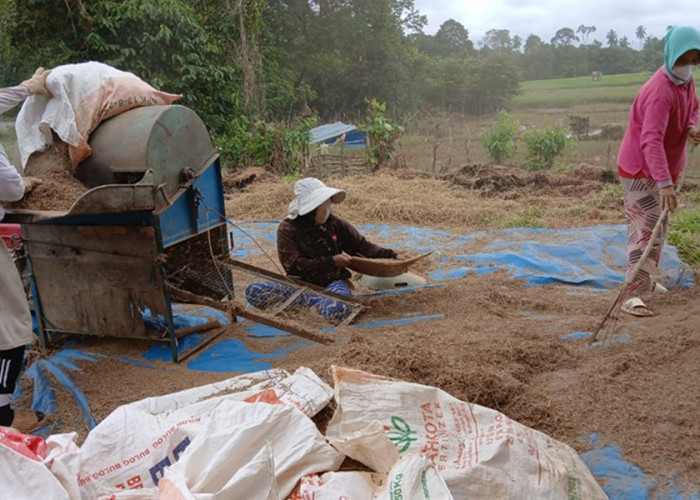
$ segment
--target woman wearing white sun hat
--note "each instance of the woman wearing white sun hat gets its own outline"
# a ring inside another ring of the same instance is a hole
[[[381,247],[370,242],[350,223],[332,214],[332,206],[342,202],[346,196],[345,191],[327,186],[317,178],[307,177],[296,182],[294,187],[295,199],[290,202],[287,217],[280,223],[277,233],[277,247],[279,259],[288,275],[342,295],[352,295],[349,280],[351,274],[347,267],[350,263],[350,256],[360,256],[368,258],[384,258],[404,260],[410,258],[410,254],[399,254],[393,250]],[[271,283],[254,283],[245,288],[245,296],[252,305],[264,309],[282,301],[291,294],[291,289]],[[341,322],[352,310],[343,303],[315,296],[301,296],[297,306],[316,306],[321,314],[332,322]]]

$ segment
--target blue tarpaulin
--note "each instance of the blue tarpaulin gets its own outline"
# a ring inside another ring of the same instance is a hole
[[[484,274],[499,270],[510,272],[513,278],[523,279],[530,285],[561,283],[600,289],[614,288],[623,282],[626,263],[626,230],[624,225],[608,225],[562,229],[540,229],[524,228],[484,231],[466,234],[455,234],[444,231],[410,226],[375,225],[357,225],[358,229],[372,241],[392,248],[417,254],[431,251],[435,269],[428,276],[428,281],[437,282],[460,278],[470,273]],[[262,252],[245,233],[249,234],[258,241],[273,242],[278,222],[262,222],[239,225],[243,230],[234,230],[234,257],[242,259]],[[681,261],[674,247],[665,245],[660,266],[662,282],[669,288],[689,288],[695,285],[692,269]]]

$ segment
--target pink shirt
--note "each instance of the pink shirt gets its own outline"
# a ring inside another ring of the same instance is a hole
[[[698,100],[696,95],[694,81],[681,85],[675,85],[665,73],[662,67],[642,86],[635,99],[630,114],[628,127],[621,144],[618,159],[619,170],[625,177],[635,177],[641,174],[652,178],[662,187],[671,184],[671,178],[676,179],[685,166],[686,146],[688,129],[697,125],[698,119]]]

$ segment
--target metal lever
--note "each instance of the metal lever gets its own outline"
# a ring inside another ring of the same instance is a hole
[[[165,183],[164,183],[157,186],[156,191],[161,193],[165,201],[168,206],[172,205],[172,202],[165,189],[166,185]]]

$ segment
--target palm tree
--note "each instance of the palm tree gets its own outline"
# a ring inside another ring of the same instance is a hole
[[[580,33],[582,36],[584,46],[588,43],[588,36],[592,33],[596,31],[596,27],[594,26],[587,26],[582,24],[576,29],[576,33]]]
[[[610,47],[617,46],[618,44],[618,39],[617,34],[615,30],[611,29],[606,35],[606,38],[608,42],[608,46]]]
[[[646,37],[647,33],[645,28],[641,25],[639,25],[636,29],[635,34],[636,38],[638,38],[640,42],[640,48],[641,50],[643,46],[643,42]]]

